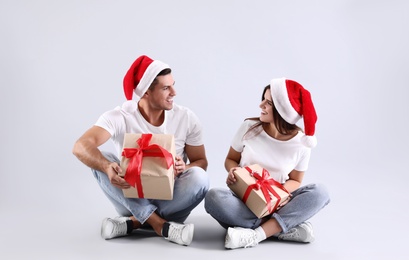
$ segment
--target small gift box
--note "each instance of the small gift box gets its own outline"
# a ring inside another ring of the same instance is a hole
[[[120,165],[122,169],[121,175],[132,187],[128,189],[123,189],[124,196],[130,198],[143,198],[169,200],[173,199],[174,177],[174,172],[175,144],[173,135],[161,134],[134,134],[126,133],[124,137],[122,157]]]
[[[229,185],[229,187],[248,207],[259,219],[274,212],[281,203],[289,197],[289,193],[283,186],[283,185],[273,179],[270,175],[268,171],[257,164],[248,166],[235,170],[235,176],[237,181],[233,184]]]

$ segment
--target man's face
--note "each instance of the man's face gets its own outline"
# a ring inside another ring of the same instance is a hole
[[[149,100],[150,105],[153,109],[162,110],[169,110],[173,108],[173,99],[175,95],[176,97],[176,92],[174,86],[175,82],[173,78],[172,74],[166,74],[168,75],[158,76],[156,85],[151,89],[148,90]]]

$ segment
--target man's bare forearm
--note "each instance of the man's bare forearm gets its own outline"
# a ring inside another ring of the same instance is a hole
[[[102,154],[100,150],[96,147],[85,142],[83,142],[79,141],[75,143],[73,150],[73,154],[83,163],[89,167],[96,170],[106,173],[106,169],[109,167],[110,161],[107,160]]]
[[[197,160],[188,164],[187,166],[186,164],[186,169],[196,166],[200,167],[206,171],[207,169],[208,163],[206,159],[201,159]]]

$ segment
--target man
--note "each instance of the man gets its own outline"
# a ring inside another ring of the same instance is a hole
[[[209,182],[206,170],[208,164],[203,143],[202,128],[198,119],[192,111],[185,107],[174,104],[173,100],[176,95],[174,78],[168,65],[162,62],[143,55],[134,62],[124,77],[124,90],[127,100],[122,106],[106,112],[100,116],[95,125],[86,131],[76,142],[73,149],[74,155],[82,162],[91,168],[95,178],[103,191],[115,207],[120,216],[113,218],[105,218],[102,224],[101,235],[105,240],[129,234],[135,229],[147,226],[152,227],[156,234],[172,242],[183,245],[189,245],[192,241],[194,229],[193,224],[183,224],[191,212],[203,199],[209,188]],[[122,189],[130,188],[130,184],[117,174],[122,173],[119,163],[125,133],[174,134],[176,148],[174,192],[172,200],[159,200],[140,198],[125,198]],[[103,152],[97,148],[111,138],[119,155]],[[132,100],[133,92],[140,99],[136,101]]]

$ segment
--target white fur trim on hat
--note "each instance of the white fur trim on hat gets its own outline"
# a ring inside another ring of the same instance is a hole
[[[305,135],[301,137],[301,141],[303,145],[310,148],[314,148],[317,144],[317,138],[314,136],[309,136]]]
[[[132,113],[135,111],[136,111],[137,107],[138,106],[136,101],[134,100],[129,100],[125,101],[122,105],[122,108],[125,112]]]
[[[158,60],[154,60],[147,68],[144,73],[139,83],[134,90],[135,95],[140,98],[143,96],[150,86],[158,74],[163,70],[168,68],[170,67],[166,64]]]
[[[286,78],[280,78],[276,79],[272,79],[271,82],[271,86],[275,86],[270,88],[273,102],[275,107],[281,116],[285,120],[290,124],[294,124],[299,121],[301,117],[293,107],[290,102],[290,101],[287,90],[286,82]]]

